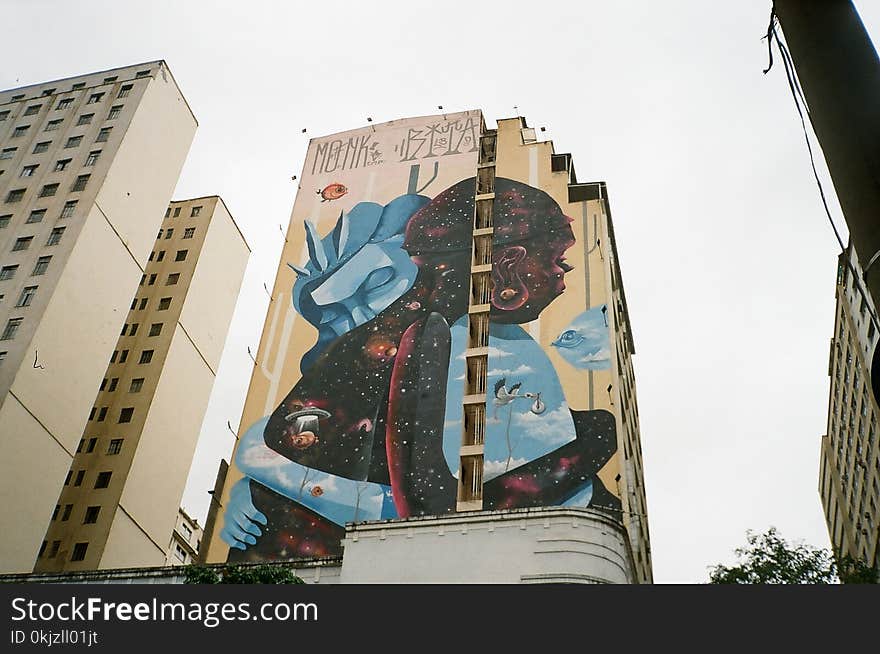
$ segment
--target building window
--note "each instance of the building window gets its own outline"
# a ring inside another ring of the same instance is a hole
[[[176,252],[176,256],[175,261],[179,262],[181,261],[185,261],[188,253],[188,250],[180,250]]]
[[[85,162],[84,166],[94,166],[98,160],[101,154],[102,150],[97,150],[95,151],[91,151],[88,156]]]
[[[107,455],[115,455],[120,453],[122,448],[123,439],[112,439],[109,444],[107,452]]]
[[[47,151],[51,145],[51,141],[47,141],[45,142],[40,142],[36,144],[33,150],[32,154],[39,154]]]
[[[16,240],[12,247],[12,251],[20,251],[27,250],[30,246],[33,240],[34,236],[30,236],[26,237],[21,237]]]
[[[72,475],[72,471],[68,471],[68,472],[65,479],[64,485],[66,486],[70,483]]]
[[[120,414],[118,419],[118,423],[127,423],[131,422],[133,416],[134,408],[132,407],[127,407],[120,410]]]
[[[74,137],[70,137],[65,144],[65,148],[74,148],[79,146],[82,141],[83,137],[81,136],[76,136]]]
[[[76,476],[74,480],[74,486],[79,486],[82,484],[85,474],[86,470],[81,470],[77,471]]]
[[[9,191],[6,200],[7,203],[15,203],[21,201],[25,193],[25,189],[17,189]]]
[[[90,421],[94,419],[97,409],[97,407],[93,407],[90,411],[89,417],[88,420]],[[111,359],[115,361],[115,351]]]
[[[141,391],[144,383],[144,378],[136,378],[131,380],[129,392],[132,393],[137,393]]]
[[[54,131],[59,129],[64,119],[58,119],[56,120],[52,120],[47,123],[44,131]]]
[[[54,94],[56,90],[55,88],[50,88],[52,89],[47,89],[42,91],[42,96],[50,96]]]
[[[203,207],[201,206],[196,206],[192,208],[191,213],[191,217],[198,217]]]
[[[159,251],[157,256],[156,261],[159,262],[163,261],[165,255],[165,251]]]
[[[178,273],[171,273],[170,275],[169,273],[166,283],[166,285],[175,285],[178,283],[180,274]]]
[[[27,116],[34,115],[38,113],[42,105],[32,105],[27,107],[25,111],[23,112],[23,116]]]
[[[171,238],[173,234],[173,229],[169,229],[166,231],[165,238],[166,240]]]
[[[16,146],[11,148],[4,148],[0,154],[0,160],[7,160],[13,158],[17,150]]]
[[[160,335],[163,327],[163,323],[153,323],[150,329],[149,336],[152,337]]]
[[[129,355],[129,350],[125,349],[120,351],[119,363],[124,363],[127,361],[128,353]]]
[[[19,94],[11,97],[11,102],[15,102],[21,100],[25,98],[25,94]]]
[[[71,201],[67,201],[64,206],[60,215],[60,219],[65,219],[70,217],[74,214],[76,206],[78,201],[75,200]]]
[[[8,214],[0,216],[0,229],[8,227],[12,217],[12,214]]]
[[[120,116],[123,105],[117,105],[112,107],[108,115],[107,120],[114,120]]]
[[[108,488],[112,474],[112,471],[99,472],[96,478],[94,488]]]
[[[141,281],[140,279],[139,286],[143,286],[145,282],[146,278],[146,274],[142,274]]]
[[[84,82],[79,82],[72,85],[72,89],[70,90],[76,90],[84,88],[87,84]]]
[[[174,210],[173,217],[179,217],[181,209],[180,207],[176,207]]]
[[[25,287],[22,291],[17,304],[16,303],[16,307],[25,307],[30,306],[35,295],[38,287],[36,286],[28,286],[30,287]]]
[[[157,277],[157,274],[154,273],[149,276],[148,285],[154,285]]]
[[[139,309],[139,310],[143,310],[146,309],[148,302],[148,298],[142,298],[140,302]]]
[[[67,227],[59,227],[53,229],[47,241],[46,245],[49,246],[55,245],[59,243],[66,228]]]
[[[45,552],[47,545],[47,541],[43,540],[38,553],[38,558],[42,558]]]
[[[101,506],[88,506],[85,513],[84,524],[93,524],[97,522],[98,517],[100,510]]]
[[[98,414],[97,421],[100,422],[105,420],[107,415],[108,407],[101,407]]]
[[[145,77],[150,75],[151,71],[148,69],[149,70],[140,71],[136,73],[136,77],[139,78]]]
[[[110,363],[115,363],[118,355],[118,351],[114,350],[114,351],[111,355],[110,359]]]
[[[188,543],[191,538],[193,533],[191,529],[187,524],[183,523],[182,525],[181,523],[181,531],[182,529],[184,536]]]
[[[116,389],[118,384],[119,378],[112,378],[110,381],[109,387],[107,388],[108,392],[114,392]]]
[[[89,439],[88,444],[86,449],[86,453],[93,453],[96,447],[98,438],[94,437]]]
[[[34,175],[39,166],[39,164],[24,166],[20,174],[20,177],[30,177]]]
[[[56,540],[52,544],[48,554],[46,558],[53,558],[57,555],[60,545],[60,541]]]
[[[32,276],[44,275],[47,270],[52,257],[50,256],[43,256],[38,258],[32,273]]]
[[[11,136],[15,138],[24,136],[27,132],[30,126],[31,125],[22,125],[24,126],[19,126],[15,128]],[[47,132],[49,129],[47,125]],[[51,121],[49,124],[52,125]],[[59,122],[61,121],[56,121]]]
[[[115,82],[118,78],[118,76],[112,76],[110,77],[104,78],[103,83],[107,84]]]
[[[151,361],[153,356],[154,350],[143,350],[140,356],[139,364],[149,364]]]
[[[101,384],[99,388],[99,391],[104,391],[107,384],[107,378],[103,378]],[[80,444],[81,446],[82,444],[82,440]]]
[[[85,175],[81,175],[77,177],[75,182],[71,188],[71,192],[79,192],[85,189],[91,175],[87,174]]]
[[[40,223],[44,218],[46,213],[46,209],[32,210],[26,221],[27,224],[34,223]]]
[[[59,187],[59,183],[54,183],[52,184],[48,184],[43,186],[39,194],[39,197],[53,197],[56,193]]]
[[[7,323],[2,334],[0,334],[0,340],[13,340],[23,321],[23,318],[11,318]]]
[[[98,93],[91,94],[86,104],[92,104],[101,102],[104,95],[103,91]]]
[[[0,270],[0,281],[11,279],[14,277],[15,273],[19,266],[17,265],[11,265],[9,266],[3,266]]]
[[[158,310],[165,310],[169,309],[171,304],[172,298],[170,297],[164,297],[166,298],[161,298],[159,303]]]
[[[58,172],[63,171],[68,167],[72,159],[64,159],[57,161],[54,168],[54,172]]]
[[[157,240],[161,239],[163,235],[163,231],[164,230],[160,229],[157,234]]]
[[[80,115],[76,124],[78,126],[87,125],[91,123],[95,113],[86,114]]]
[[[56,107],[56,110],[63,110],[69,108],[72,104],[74,100],[73,98],[66,98],[64,99],[60,99]]]
[[[57,520],[59,513],[60,509],[60,505],[55,505],[51,519],[51,521],[53,521]]]
[[[137,332],[139,324],[134,322],[131,326],[130,334],[128,335],[133,336],[137,333]]]
[[[88,542],[77,542],[74,546],[71,556],[71,561],[81,561],[85,559],[88,546]]]
[[[195,232],[195,228],[193,227],[189,227],[191,228],[186,228],[185,231],[183,238],[185,239],[189,239],[193,238]]]
[[[186,562],[186,552],[179,544],[175,544],[175,556],[182,562]]]
[[[0,112],[0,122],[6,121],[10,113],[9,109],[4,111]]]
[[[68,504],[64,506],[64,508],[61,517],[61,521],[68,521],[72,512],[73,504]]]
[[[109,139],[109,135],[113,127],[108,127],[106,128],[102,128],[99,132],[96,138],[96,142],[105,142]]]
[[[128,96],[133,87],[132,83],[131,84],[123,85],[120,89],[118,93],[117,98],[124,98]]]

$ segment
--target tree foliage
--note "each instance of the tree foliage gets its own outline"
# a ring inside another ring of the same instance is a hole
[[[716,565],[710,569],[710,584],[815,584],[852,583],[877,583],[877,572],[865,563],[848,556],[837,561],[831,551],[800,543],[790,543],[784,540],[774,526],[762,534],[747,531],[748,546],[735,549],[738,560],[737,566]]]
[[[263,564],[255,566],[239,566],[235,565],[211,566],[189,565],[184,569],[184,584],[305,584],[303,580],[295,574],[292,568],[283,565]]]

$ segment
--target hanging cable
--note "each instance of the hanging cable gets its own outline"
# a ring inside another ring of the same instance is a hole
[[[871,305],[867,291],[863,287],[851,259],[851,248],[847,248],[833,219],[815,163],[815,159],[806,125],[805,112],[815,133],[815,127],[804,95],[796,75],[792,58],[786,46],[779,37],[776,27],[778,22],[774,5],[772,9],[766,37],[768,44],[769,63],[767,68],[763,71],[765,75],[773,66],[772,44],[775,39],[785,71],[788,83],[800,120],[809,155],[811,166],[826,215],[831,226],[852,277],[854,286],[865,303],[870,319],[876,330],[880,331],[880,322]]]

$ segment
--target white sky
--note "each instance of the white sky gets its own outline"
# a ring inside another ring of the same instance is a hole
[[[203,523],[220,457],[229,458],[234,439],[225,421],[237,428],[252,365],[246,347],[256,352],[274,277],[295,194],[308,138],[406,116],[482,108],[491,127],[497,118],[522,115],[562,152],[572,152],[579,181],[607,181],[636,347],[635,364],[655,581],[685,583],[706,581],[710,564],[733,561],[733,549],[745,543],[745,531],[777,526],[785,537],[827,547],[829,543],[817,491],[819,441],[826,428],[828,346],[832,335],[837,245],[820,203],[793,103],[779,62],[766,77],[767,51],[764,36],[771,0],[566,1],[392,2],[355,3],[199,1],[0,0],[6,30],[0,43],[0,87],[4,89],[161,58],[167,61],[200,124],[174,199],[219,194],[224,198],[253,250],[183,503]],[[880,37],[880,5],[856,2],[875,43]]]

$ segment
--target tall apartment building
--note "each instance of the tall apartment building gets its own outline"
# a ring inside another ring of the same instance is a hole
[[[877,445],[878,435],[877,420],[880,415],[877,398],[877,387],[880,364],[875,356],[878,344],[877,313],[875,304],[868,293],[864,291],[863,272],[855,251],[851,246],[839,258],[837,279],[834,336],[831,342],[828,373],[831,378],[827,432],[821,441],[819,490],[834,551],[840,555],[849,555],[880,569],[880,513],[880,449]],[[849,255],[859,280],[855,281],[846,261]]]
[[[35,571],[88,570],[165,564],[170,552],[169,536],[174,531],[180,503],[249,253],[247,245],[221,198],[214,196],[172,202],[166,211],[135,293],[125,308],[123,322],[104,374],[94,388],[98,390],[68,469],[57,481],[59,489],[37,557]]]
[[[170,198],[198,124],[164,61],[154,61],[0,92],[0,494],[4,499],[0,511],[4,534],[0,542],[0,571],[26,571],[32,568],[65,475],[69,469],[129,303],[144,270],[160,218]]]
[[[651,582],[652,574],[632,358],[634,350],[605,183],[578,183],[569,154],[559,154],[520,118],[499,120],[497,130],[487,129],[480,111],[404,119],[311,140],[222,499],[222,512],[210,537],[207,561],[257,561],[343,555],[342,582],[386,581]]]

